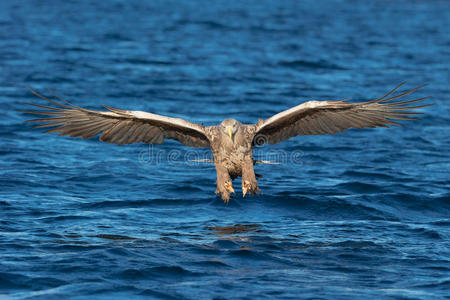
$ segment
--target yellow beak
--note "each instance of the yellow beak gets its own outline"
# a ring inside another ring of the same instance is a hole
[[[231,128],[228,127],[227,130],[228,134],[230,138],[231,140],[232,138],[232,132]]]

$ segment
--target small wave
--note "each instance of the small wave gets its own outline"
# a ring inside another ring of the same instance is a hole
[[[139,58],[128,58],[124,60],[124,61],[131,64],[140,65],[156,65],[161,66],[168,65],[166,66],[173,65],[174,65],[174,62],[172,61],[155,60],[151,60]]]
[[[127,269],[117,274],[117,277],[127,279],[134,279],[145,278],[149,276],[144,272],[140,270],[136,269]]]
[[[169,186],[168,189],[170,191],[175,191],[188,194],[197,192],[201,192],[204,191],[200,188],[192,185],[187,185],[180,187],[181,186],[177,186],[173,185],[175,186]]]
[[[351,267],[344,266],[340,266],[336,267],[335,266],[331,267],[328,267],[320,268],[327,271],[331,271],[344,273],[348,274],[355,273],[360,273],[365,271],[366,270],[365,268]]]
[[[324,69],[341,70],[345,70],[347,69],[343,67],[336,64],[331,63],[324,60],[313,61],[301,60],[285,60],[287,61],[282,60],[277,63],[281,66],[298,69]]]
[[[34,277],[17,274],[14,273],[0,272],[0,286],[1,290],[30,288],[37,289],[42,289],[56,287],[62,285],[68,284],[68,282],[58,279],[54,277]]]
[[[194,276],[201,275],[198,273],[189,271],[179,266],[158,266],[149,268],[143,270],[143,273],[153,276],[165,276],[169,277],[178,276]]]
[[[375,179],[390,180],[394,180],[396,179],[392,176],[386,174],[380,173],[363,172],[357,171],[345,171],[345,172],[340,175],[342,176],[346,176],[356,178],[366,178]]]
[[[193,24],[195,24],[203,26],[210,29],[226,29],[231,30],[229,29],[234,29],[233,27],[225,25],[216,21],[210,20],[207,20],[203,21],[198,21]]]
[[[359,193],[379,193],[383,192],[384,189],[376,185],[372,184],[355,181],[350,182],[342,183],[341,183],[336,186],[339,189],[343,189],[347,191]]]
[[[15,289],[22,288],[26,287],[26,286],[25,282],[29,280],[29,277],[24,275],[12,273],[2,272],[0,272],[0,288],[5,289]]]
[[[310,207],[310,206],[315,204],[316,200],[312,198],[301,196],[296,197],[292,196],[292,191],[291,193],[287,192],[278,192],[277,195],[273,196],[274,197],[267,196],[263,196],[263,199],[276,203],[277,206],[296,207]]]
[[[92,49],[88,47],[84,46],[85,47],[79,46],[71,46],[73,47],[68,47],[62,48],[63,51],[67,51],[82,52],[87,52],[92,51]]]
[[[320,216],[332,219],[342,219],[351,218],[377,220],[387,220],[396,221],[397,219],[393,214],[383,209],[383,207],[359,201],[360,196],[335,196],[337,195],[324,196],[321,190],[322,195],[318,195],[313,197],[293,196],[291,191],[291,196],[279,197],[262,196],[265,202],[275,206],[279,209],[286,209],[302,211],[301,218],[316,218]],[[304,191],[300,191],[299,193],[304,193]]]
[[[425,211],[433,212],[441,214],[446,211],[450,211],[450,199],[446,196],[438,197],[420,196],[416,194],[398,193],[394,194],[386,194],[382,197],[389,199],[391,201],[395,201],[407,207],[408,209],[418,211],[427,212]]]
[[[161,291],[157,291],[152,289],[146,289],[141,292],[138,294],[147,297],[151,297],[151,299],[159,299],[176,300],[181,298],[185,298],[178,295],[172,295],[168,293],[165,293]]]
[[[328,246],[331,247],[348,248],[355,249],[372,248],[379,249],[383,249],[384,247],[383,246],[371,241],[362,241],[349,240],[345,241],[339,242],[329,244]]]
[[[96,235],[88,235],[88,237],[92,237],[104,239],[113,240],[135,240],[136,238],[121,235],[105,234],[100,234]]]
[[[58,215],[60,216],[56,216],[44,217],[38,219],[42,221],[44,222],[49,223],[50,223],[58,221],[80,220],[88,220],[92,217],[73,215]]]
[[[443,239],[439,232],[435,230],[427,228],[414,228],[409,230],[412,232],[418,234],[422,237],[433,239]]]
[[[183,199],[167,199],[160,199],[138,200],[107,200],[98,202],[90,203],[75,204],[77,207],[85,209],[113,208],[136,208],[157,205],[184,205],[189,204],[189,205],[207,202],[211,199],[199,200],[191,200],[187,201]]]
[[[428,269],[434,271],[445,272],[450,274],[450,268],[445,267],[441,266],[425,266],[427,267],[422,267],[422,269]]]
[[[269,255],[265,253],[259,251],[255,251],[247,248],[248,249],[242,249],[242,248],[238,250],[231,250],[228,254],[231,256],[238,257],[244,259],[258,260],[267,261],[271,261],[273,258]]]
[[[222,240],[218,240],[214,242],[213,241],[213,245],[220,249],[235,249],[239,248],[239,244],[229,239],[220,239]]]
[[[121,41],[134,41],[131,39],[126,35],[118,33],[105,33],[103,37],[108,40]]]
[[[450,220],[445,219],[447,220],[442,220],[434,221],[429,224],[433,225],[440,226],[446,226],[444,227],[450,226]]]
[[[223,262],[218,260],[205,260],[203,261],[198,261],[193,263],[193,264],[205,267],[217,268],[218,267],[230,267],[230,266]]]
[[[416,287],[414,288],[425,288],[442,289],[450,289],[450,280],[445,280],[441,281],[437,281],[424,284],[414,286]]]

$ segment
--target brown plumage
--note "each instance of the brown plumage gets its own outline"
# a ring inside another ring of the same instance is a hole
[[[50,102],[56,106],[29,104],[46,110],[42,111],[26,111],[26,113],[48,116],[44,118],[30,120],[29,122],[45,122],[36,128],[52,127],[45,132],[55,132],[64,135],[86,139],[94,137],[102,133],[99,140],[116,144],[147,143],[162,143],[166,139],[174,139],[189,147],[211,147],[217,174],[217,192],[227,204],[233,191],[232,180],[241,176],[243,196],[247,193],[256,194],[259,190],[253,167],[253,145],[267,143],[274,144],[299,135],[333,134],[350,128],[389,127],[388,125],[401,125],[392,120],[415,120],[411,116],[421,114],[417,112],[407,112],[406,110],[422,108],[430,105],[404,106],[427,98],[422,98],[399,102],[388,102],[404,97],[421,88],[421,86],[393,96],[394,93],[402,84],[382,97],[366,102],[350,103],[343,100],[337,101],[309,101],[275,115],[265,120],[261,120],[256,124],[243,124],[233,119],[227,119],[217,126],[203,126],[183,120],[140,111],[128,111],[105,106],[108,111],[100,111],[90,110],[75,106],[58,97],[64,104],[47,98],[31,90],[36,95]]]

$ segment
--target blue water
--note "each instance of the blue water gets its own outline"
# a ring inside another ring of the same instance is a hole
[[[405,299],[450,299],[450,118],[449,114],[450,10],[449,1],[247,1],[236,3],[232,1],[5,1],[0,4],[0,299],[131,299],[150,298],[173,299],[248,299],[277,298],[346,299],[350,298]],[[234,196],[228,206],[215,196],[215,170],[212,164],[189,162],[187,158],[208,158],[210,152],[192,150],[172,141],[152,147],[142,144],[119,146],[46,134],[23,122],[31,117],[21,113],[26,102],[45,103],[26,90],[27,85],[49,96],[48,87],[77,105],[100,110],[101,104],[180,117],[211,125],[231,116],[243,122],[254,122],[307,100],[355,99],[366,100],[378,97],[406,79],[405,90],[426,82],[430,85],[415,93],[416,97],[431,96],[432,106],[420,110],[425,113],[421,121],[406,122],[404,127],[352,130],[332,136],[298,137],[280,144],[255,149],[256,158],[282,160],[280,165],[257,165],[256,172],[265,176],[258,181],[263,194],[255,197]]]

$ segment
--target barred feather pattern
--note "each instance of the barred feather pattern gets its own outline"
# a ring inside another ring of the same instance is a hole
[[[45,132],[56,133],[73,137],[80,137],[84,139],[89,139],[101,134],[100,140],[106,142],[118,144],[130,144],[139,142],[161,144],[166,139],[171,139],[176,140],[188,146],[197,147],[209,147],[209,141],[205,134],[204,126],[189,122],[182,119],[169,117],[138,111],[127,111],[105,106],[108,111],[98,111],[85,109],[71,104],[63,99],[55,95],[61,102],[47,98],[30,89],[32,93],[49,102],[55,106],[47,106],[30,103],[28,104],[45,110],[38,111],[24,111],[25,113],[43,116],[45,117],[27,121],[44,123],[34,127],[39,128],[50,128]]]
[[[334,101],[309,101],[287,110],[279,113],[266,120],[257,123],[255,137],[264,136],[267,142],[274,144],[299,135],[309,135],[332,134],[353,128],[364,128],[387,127],[390,125],[402,125],[394,120],[418,120],[411,116],[423,114],[422,113],[409,111],[429,106],[430,104],[410,106],[406,105],[422,101],[429,97],[426,97],[410,100],[398,102],[390,102],[408,95],[416,91],[425,86],[425,85],[420,86],[393,96],[393,94],[405,83],[402,83],[383,96],[370,101],[355,103],[350,103],[344,100]]]

